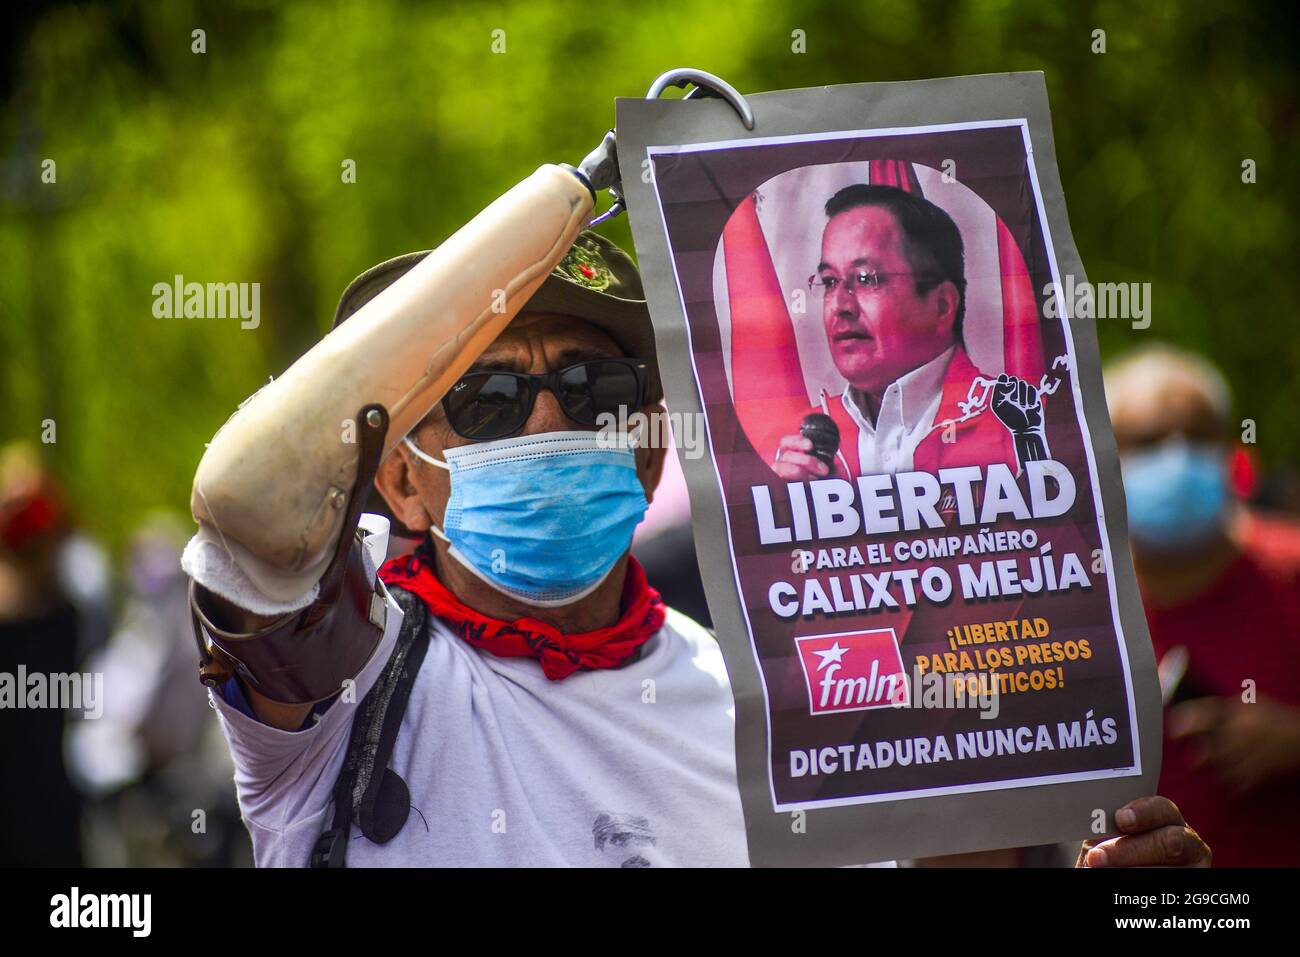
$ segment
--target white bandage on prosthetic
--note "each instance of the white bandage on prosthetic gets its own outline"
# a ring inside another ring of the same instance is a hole
[[[241,608],[258,615],[275,616],[301,610],[315,601],[319,593],[319,585],[314,583],[308,591],[298,596],[283,600],[266,596],[245,573],[217,534],[207,526],[201,525],[198,531],[187,544],[181,558],[182,569],[191,578],[206,589]],[[371,568],[376,570],[384,563],[390,538],[390,522],[385,516],[368,513],[362,515],[359,523]]]
[[[264,594],[242,569],[218,534],[208,526],[201,524],[197,532],[186,545],[181,560],[182,569],[189,577],[209,591],[241,608],[258,615],[277,616],[305,608],[315,600],[319,593],[319,584],[313,583],[307,592],[283,601]]]

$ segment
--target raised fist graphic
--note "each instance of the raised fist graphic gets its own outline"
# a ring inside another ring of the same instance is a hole
[[[1018,461],[1022,469],[1026,462],[1050,459],[1043,421],[1043,407],[1038,388],[1020,378],[1002,373],[992,389],[991,409],[1012,434]]]

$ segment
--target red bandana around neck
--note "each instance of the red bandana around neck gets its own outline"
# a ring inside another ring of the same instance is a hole
[[[410,555],[385,562],[378,575],[385,584],[402,587],[421,598],[433,615],[446,621],[460,638],[476,648],[500,657],[536,657],[548,679],[558,682],[581,669],[591,670],[617,667],[625,662],[662,627],[667,609],[658,592],[649,585],[641,565],[629,555],[620,619],[611,626],[586,632],[567,634],[544,622],[526,617],[508,621],[492,618],[464,605],[437,577],[432,557],[425,544]]]

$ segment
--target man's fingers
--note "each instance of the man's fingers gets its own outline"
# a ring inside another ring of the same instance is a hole
[[[810,452],[813,448],[813,444],[810,439],[800,434],[792,434],[782,437],[778,445],[778,449],[781,454],[782,460],[786,458],[785,453],[794,452]]]
[[[1115,813],[1115,824],[1125,835],[1092,845],[1085,844],[1081,854],[1081,863],[1088,867],[1165,867],[1210,866],[1210,851],[1193,829],[1187,827],[1181,813],[1173,802],[1161,796],[1150,796],[1137,799],[1125,805]]]
[[[1161,827],[1138,834],[1128,835],[1106,841],[1086,852],[1085,860],[1087,867],[1180,867],[1209,865],[1209,851],[1196,833],[1184,825],[1180,824]]]
[[[1135,799],[1118,810],[1115,815],[1115,822],[1118,829],[1127,834],[1136,834],[1171,825],[1184,825],[1185,821],[1181,813],[1174,803],[1166,798],[1157,795]]]

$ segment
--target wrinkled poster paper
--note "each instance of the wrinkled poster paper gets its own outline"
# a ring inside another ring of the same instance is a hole
[[[704,413],[707,440],[696,458],[684,457],[702,575],[737,698],[737,758],[753,863],[854,863],[1083,839],[1114,832],[1110,814],[1128,799],[1153,792],[1159,764],[1159,705],[1153,658],[1129,560],[1116,452],[1105,409],[1093,320],[1070,317],[1086,280],[1069,234],[1041,73],[775,92],[748,97],[757,121],[749,132],[722,100],[618,101],[619,159],[672,414]]]

